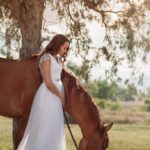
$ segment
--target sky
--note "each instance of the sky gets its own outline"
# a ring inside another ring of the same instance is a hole
[[[47,6],[44,12],[44,17],[46,21],[47,26],[49,26],[49,28],[51,31],[55,31],[56,33],[60,33],[65,34],[65,26],[61,23],[59,21],[57,13],[55,10],[52,11],[50,6]],[[92,23],[86,23],[89,30],[89,34],[91,37],[93,42],[92,45],[96,47],[100,47],[100,45],[103,45],[103,41],[105,34],[105,29],[97,23],[95,22]],[[145,64],[142,62],[141,62],[140,58],[137,58],[137,60],[136,65],[139,70],[140,71],[144,73],[143,84],[143,86],[139,86],[137,83],[138,79],[131,79],[131,81],[137,85],[138,89],[145,90],[148,88],[146,87],[150,87],[150,57],[148,57],[148,62],[149,63]],[[91,71],[91,78],[94,79],[99,79],[99,78],[103,79],[104,76],[105,78],[105,72],[104,72],[106,68],[109,68],[110,64],[104,60],[102,60],[100,64],[96,66],[95,65]],[[130,69],[128,68],[128,64],[126,61],[121,65],[119,66],[119,70],[118,74],[124,79],[126,79],[126,77],[130,77]],[[72,61],[77,64],[80,65],[81,62],[79,58],[77,62],[76,60],[77,60],[73,53],[70,52],[67,58],[67,59]],[[123,86],[124,86],[123,83],[119,83]]]

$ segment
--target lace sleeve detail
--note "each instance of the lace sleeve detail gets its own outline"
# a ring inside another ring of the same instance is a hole
[[[42,62],[43,62],[47,60],[51,61],[51,57],[50,54],[43,54],[40,59],[39,62],[39,66],[41,73],[43,73],[42,64],[41,66]]]
[[[42,55],[39,62],[40,64],[44,61],[49,60],[51,60],[51,58],[49,54],[45,54],[43,55]]]

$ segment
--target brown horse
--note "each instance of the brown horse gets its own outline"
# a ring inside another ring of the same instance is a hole
[[[16,149],[24,133],[25,128],[27,123],[34,95],[39,86],[42,82],[42,79],[38,65],[39,60],[40,56],[32,56],[31,58],[19,60],[11,60],[0,58],[0,84],[1,82],[0,91],[0,114],[4,116],[13,118],[13,133],[14,149]],[[65,111],[72,115],[81,128],[83,136],[82,140],[80,141],[79,148],[81,150],[105,150],[108,145],[109,140],[108,139],[107,131],[111,128],[112,124],[105,125],[101,125],[101,120],[99,114],[98,108],[93,102],[91,98],[81,85],[78,79],[69,72],[63,69],[62,74],[62,81],[64,85],[66,101],[65,106]]]

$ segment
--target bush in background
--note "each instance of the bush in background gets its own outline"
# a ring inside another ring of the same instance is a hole
[[[104,99],[94,98],[95,101],[98,106],[102,109],[115,110],[121,110],[121,107],[119,102],[117,101],[112,101]]]
[[[145,107],[146,111],[149,111],[150,113],[150,100],[145,100]]]

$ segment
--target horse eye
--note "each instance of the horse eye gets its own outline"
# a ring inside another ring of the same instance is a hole
[[[106,150],[106,146],[103,146],[103,150]]]
[[[109,144],[105,143],[103,145],[103,150],[107,150],[106,149],[108,145]]]

